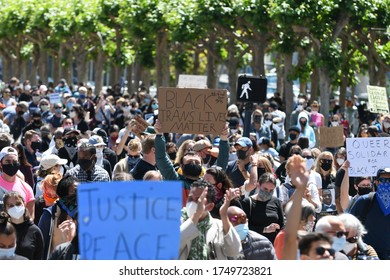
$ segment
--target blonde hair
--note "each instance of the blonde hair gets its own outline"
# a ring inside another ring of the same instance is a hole
[[[334,164],[333,154],[332,153],[328,151],[323,151],[325,152],[320,153],[317,158],[315,164],[315,168],[314,170],[320,174],[322,174],[321,170],[320,161],[323,159],[327,156],[331,157],[332,159],[332,168],[326,173],[335,175],[336,171]]]
[[[48,174],[42,182],[41,188],[43,192],[44,191],[47,189],[51,189],[55,192],[56,192],[58,184],[62,178],[62,175],[57,173],[53,173],[55,174]]]
[[[140,140],[136,138],[135,139],[131,139],[128,144],[128,146],[129,150],[135,152],[137,151],[141,151],[142,149],[142,145]]]
[[[186,153],[187,145],[191,143],[195,144],[195,141],[191,139],[190,139],[183,141],[183,142],[177,150],[176,155],[176,157],[174,163],[175,165],[179,165],[181,164],[181,160],[184,156]]]
[[[270,161],[267,157],[263,156],[259,156],[258,158],[258,162],[257,164],[261,163],[264,166],[266,174],[267,173],[273,173],[272,166],[271,162]]]

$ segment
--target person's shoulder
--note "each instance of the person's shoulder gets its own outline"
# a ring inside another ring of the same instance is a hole
[[[104,168],[97,165],[95,165],[95,171],[99,172],[100,173],[104,173],[108,175],[106,176],[110,175],[108,173]]]
[[[250,232],[248,232],[250,236],[253,240],[254,241],[262,241],[264,243],[269,243],[267,244],[272,245],[272,242],[266,237],[262,235],[257,232],[250,230],[248,231]]]

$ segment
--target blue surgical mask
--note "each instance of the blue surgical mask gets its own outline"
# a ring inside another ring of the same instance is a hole
[[[344,235],[341,237],[334,237],[333,240],[332,248],[336,251],[340,251],[343,250],[344,247],[346,243],[346,238]]]
[[[80,94],[79,97],[81,99],[86,99],[86,95],[84,94]]]
[[[67,107],[69,110],[72,109],[72,108],[74,104],[73,102],[69,102],[68,104],[67,102]]]
[[[234,227],[239,236],[241,241],[244,241],[249,232],[248,224],[247,223],[245,224],[240,224]]]
[[[62,112],[62,108],[58,108],[60,109],[55,109],[55,113],[57,114],[61,114]]]
[[[151,108],[154,110],[158,109],[158,104],[153,104],[152,103]]]
[[[12,248],[7,248],[9,249],[1,248],[0,249],[0,257],[11,257],[15,255],[16,245]]]

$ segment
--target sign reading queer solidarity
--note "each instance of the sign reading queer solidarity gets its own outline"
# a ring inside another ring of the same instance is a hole
[[[368,108],[370,112],[377,113],[389,113],[389,109],[388,100],[386,89],[385,87],[371,86],[367,86],[368,98]]]
[[[159,88],[158,94],[159,102],[159,118],[161,122],[163,132],[173,132],[195,134],[199,133],[204,134],[212,134],[219,135],[224,127],[226,122],[227,94],[227,90],[215,89],[167,88]]]
[[[136,182],[118,182],[82,184],[78,187],[79,229],[79,242],[81,258],[87,260],[138,260],[177,259],[179,250],[180,232],[180,213],[182,204],[181,191],[181,183],[165,181],[161,182],[151,181],[138,181]]]
[[[376,176],[377,169],[388,167],[390,166],[390,138],[384,137],[370,137],[368,138],[347,138],[346,143],[347,154],[347,158],[350,163],[349,176],[353,177],[370,176]]]

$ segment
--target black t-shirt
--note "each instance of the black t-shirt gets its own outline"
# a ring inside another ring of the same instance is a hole
[[[23,256],[31,260],[41,260],[43,256],[43,252],[44,246],[42,233],[39,227],[30,221],[26,221],[21,224],[13,224],[16,230],[17,236],[17,244],[15,253],[19,255]]]
[[[281,156],[285,158],[286,161],[290,155],[290,150],[293,145],[296,145],[294,144],[289,141],[290,142],[285,142],[285,143],[281,145],[279,152],[279,156]]]
[[[241,187],[244,184],[245,180],[245,179],[238,167],[237,162],[237,160],[235,160],[229,162],[227,167],[226,174],[229,177],[233,184],[235,188]],[[251,166],[250,161],[249,163],[245,165],[245,169],[250,173],[251,169]]]
[[[142,159],[136,164],[131,173],[135,180],[142,180],[146,172],[152,170],[158,170],[156,166],[149,163]]]

